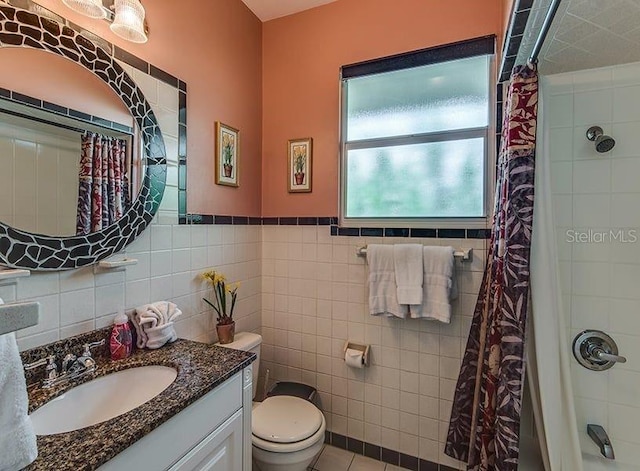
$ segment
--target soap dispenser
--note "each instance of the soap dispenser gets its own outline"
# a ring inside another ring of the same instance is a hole
[[[119,313],[115,318],[110,338],[110,344],[111,360],[118,360],[126,358],[130,356],[132,351],[132,333],[129,324],[127,315],[123,313]]]

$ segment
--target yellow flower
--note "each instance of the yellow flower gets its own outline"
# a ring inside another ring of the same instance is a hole
[[[226,279],[224,275],[213,270],[209,270],[199,274],[202,278],[212,285],[213,297],[211,301],[205,298],[202,299],[216,312],[218,323],[228,323],[232,321],[235,306],[237,298],[237,293],[240,283],[230,284],[226,284]],[[231,294],[229,303],[227,293]]]

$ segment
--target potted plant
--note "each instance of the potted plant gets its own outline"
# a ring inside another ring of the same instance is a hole
[[[227,134],[223,134],[222,139],[223,166],[224,176],[229,178],[232,176],[233,166],[232,160],[233,154],[234,144],[234,140],[233,136]]]
[[[203,278],[212,285],[214,294],[214,303],[203,297],[203,300],[214,309],[217,315],[217,323],[216,328],[220,344],[227,344],[233,342],[235,333],[235,322],[233,319],[233,314],[237,298],[237,292],[239,287],[239,283],[231,284],[227,283],[224,275],[212,270],[202,274]],[[227,295],[230,295],[230,303],[228,303]]]
[[[294,149],[294,170],[295,168],[294,176],[296,185],[301,185],[304,183],[304,179],[305,175],[304,170],[306,162],[306,153],[303,146],[296,146]]]

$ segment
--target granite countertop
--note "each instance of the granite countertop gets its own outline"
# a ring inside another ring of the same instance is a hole
[[[95,374],[84,380],[73,382],[73,386],[116,371],[147,365],[161,365],[175,367],[178,373],[174,382],[160,394],[136,409],[97,425],[66,433],[37,437],[38,450],[39,454],[37,460],[25,469],[29,471],[73,471],[94,470],[106,462],[245,367],[255,360],[256,354],[180,339],[157,350],[137,350],[129,359],[112,361],[101,352],[96,358],[98,368]],[[69,389],[68,385],[44,390],[38,387],[29,387],[30,412]],[[23,354],[23,362],[45,352],[60,351],[60,346],[69,347],[70,342],[60,341],[50,347],[42,347]],[[100,338],[101,334],[97,331],[94,337]]]

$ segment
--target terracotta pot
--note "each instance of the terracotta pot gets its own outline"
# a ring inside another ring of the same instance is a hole
[[[217,324],[216,328],[219,341],[220,344],[226,344],[230,343],[234,341],[235,329],[235,321],[229,324]]]
[[[229,164],[223,164],[223,172],[225,177],[230,178],[232,174],[232,172],[233,166]]]
[[[301,172],[297,173],[295,173],[294,176],[296,185],[302,185],[304,182],[305,173]]]

